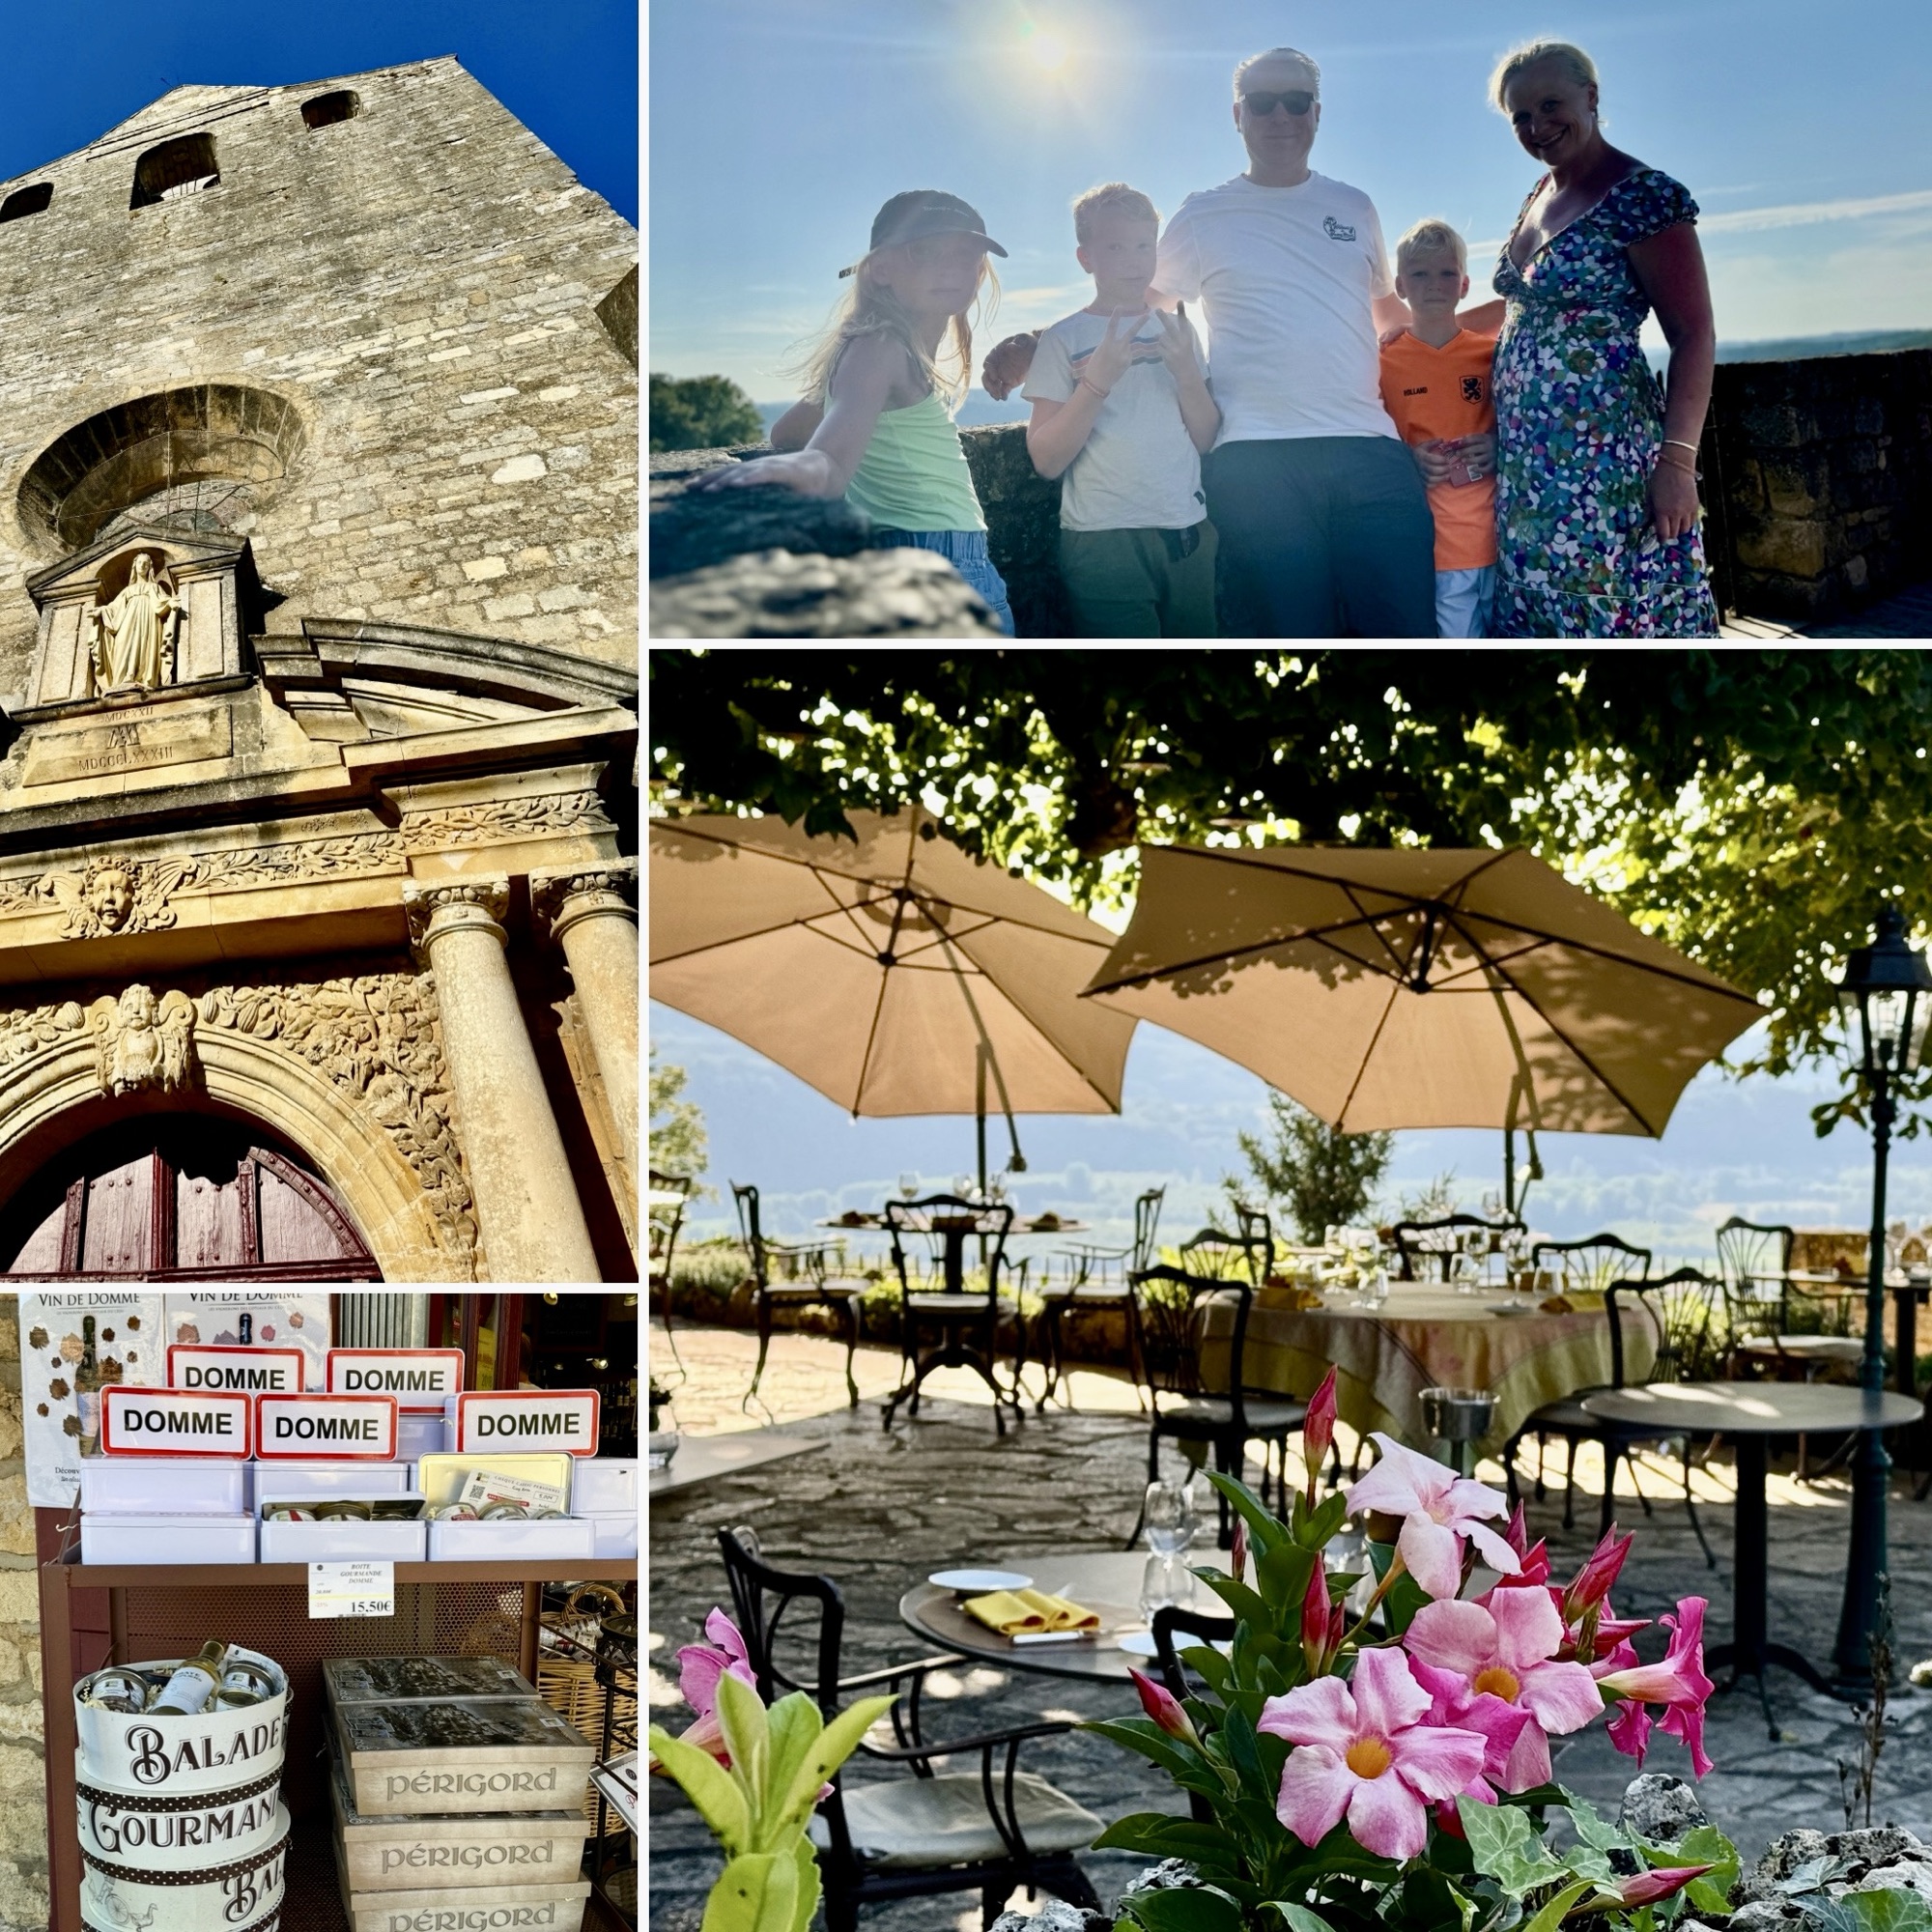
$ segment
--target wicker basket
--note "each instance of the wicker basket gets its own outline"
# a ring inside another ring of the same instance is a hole
[[[595,1676],[601,1616],[626,1610],[621,1595],[605,1584],[582,1583],[569,1593],[561,1609],[544,1611],[541,1616],[536,1679],[538,1692],[550,1706],[567,1719],[588,1742],[601,1747],[606,1691]],[[628,1695],[618,1691],[612,1720],[635,1734],[637,1726],[636,1673],[631,1674]],[[598,1805],[596,1790],[586,1790],[584,1811],[594,1828]],[[625,1829],[613,1809],[607,1811],[606,1834]]]

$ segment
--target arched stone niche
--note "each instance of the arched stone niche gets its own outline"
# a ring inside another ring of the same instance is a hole
[[[200,1104],[261,1122],[302,1154],[346,1207],[387,1282],[473,1280],[477,1262],[474,1222],[439,1094],[440,1060],[422,1002],[430,997],[421,976],[368,976],[307,986],[215,988],[195,998],[135,986],[82,1006],[74,1001],[0,1010],[0,1202],[10,1201],[51,1158],[107,1122],[153,1111],[180,1111]],[[405,1054],[387,1054],[370,1042],[372,1012],[379,1032],[385,1014],[411,1036]],[[145,1056],[128,1017],[144,1007],[156,1045]]]
[[[88,546],[127,511],[191,517],[206,497],[208,522],[245,531],[247,517],[271,500],[283,481],[298,469],[308,447],[308,429],[295,404],[273,391],[230,384],[204,384],[141,396],[113,406],[66,431],[32,463],[17,488],[16,510],[24,533],[43,554],[58,554]]]

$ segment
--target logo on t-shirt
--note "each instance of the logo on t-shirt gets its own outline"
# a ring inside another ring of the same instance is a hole
[[[1324,233],[1333,241],[1344,242],[1353,242],[1356,239],[1356,228],[1340,222],[1330,214],[1324,218],[1322,225]]]
[[[1480,376],[1463,376],[1461,381],[1462,395],[1464,401],[1473,404],[1479,404],[1483,399],[1484,383]]]

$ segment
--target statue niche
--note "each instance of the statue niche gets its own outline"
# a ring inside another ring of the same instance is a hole
[[[156,575],[152,554],[144,551],[134,554],[127,582],[109,601],[97,600],[85,612],[89,678],[87,696],[109,696],[155,691],[175,681],[180,628],[185,610],[164,575]]]

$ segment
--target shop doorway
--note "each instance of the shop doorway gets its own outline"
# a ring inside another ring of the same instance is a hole
[[[299,1156],[253,1125],[211,1116],[147,1116],[94,1132],[51,1159],[0,1214],[0,1278],[50,1281],[376,1281],[382,1273],[342,1203]]]

